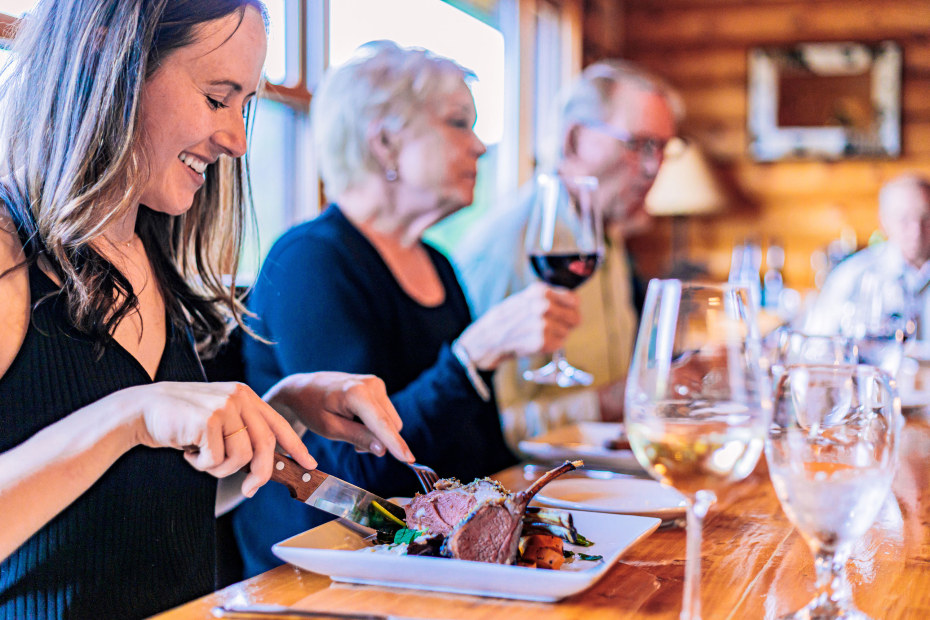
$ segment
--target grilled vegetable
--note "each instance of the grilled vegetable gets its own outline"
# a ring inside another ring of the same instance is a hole
[[[521,537],[518,547],[521,565],[533,565],[538,568],[558,570],[564,562],[562,539],[556,536],[541,534],[535,534]]]
[[[556,536],[569,543],[584,546],[590,546],[594,544],[585,538],[576,530],[571,513],[556,509],[546,509],[529,506],[523,520],[523,535],[535,533],[547,533]]]

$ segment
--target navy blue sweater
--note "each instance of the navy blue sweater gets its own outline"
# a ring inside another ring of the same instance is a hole
[[[466,481],[503,469],[516,461],[503,440],[496,404],[481,401],[449,347],[451,342],[472,322],[467,303],[449,262],[434,248],[425,246],[445,288],[445,302],[435,307],[422,306],[405,293],[373,246],[334,205],[317,218],[288,231],[270,250],[251,296],[250,307],[257,315],[252,328],[275,344],[269,345],[247,338],[244,347],[248,382],[260,394],[290,373],[326,370],[374,374],[384,380],[391,399],[403,421],[402,435],[419,461],[433,467],[444,477],[453,476]],[[291,499],[284,487],[271,482],[238,508],[233,518],[247,577],[282,563],[269,551],[272,544],[329,520],[330,516]],[[383,496],[409,496],[419,489],[411,470],[390,456],[381,458],[356,453],[353,446],[307,433],[304,440],[322,470]]]

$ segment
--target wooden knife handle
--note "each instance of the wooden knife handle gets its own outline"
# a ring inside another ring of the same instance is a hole
[[[292,497],[305,502],[329,475],[317,470],[307,470],[301,466],[288,456],[275,452],[271,479],[282,484],[287,487]]]

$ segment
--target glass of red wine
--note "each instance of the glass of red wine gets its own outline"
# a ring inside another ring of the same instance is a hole
[[[538,277],[550,285],[573,289],[577,288],[592,275],[602,259],[603,251],[603,239],[602,220],[593,203],[593,194],[597,187],[597,180],[593,177],[576,177],[564,178],[558,175],[541,173],[536,178],[535,198],[526,233],[525,248],[532,268]],[[592,375],[569,364],[560,348],[553,354],[551,362],[540,368],[524,372],[523,376],[525,380],[543,384],[552,384],[564,387],[592,385]]]

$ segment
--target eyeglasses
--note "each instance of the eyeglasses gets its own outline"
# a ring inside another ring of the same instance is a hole
[[[587,123],[586,126],[598,132],[613,138],[619,141],[629,150],[639,154],[643,158],[649,160],[660,160],[664,155],[665,147],[669,140],[652,137],[637,137],[625,131],[618,128],[602,122]]]

